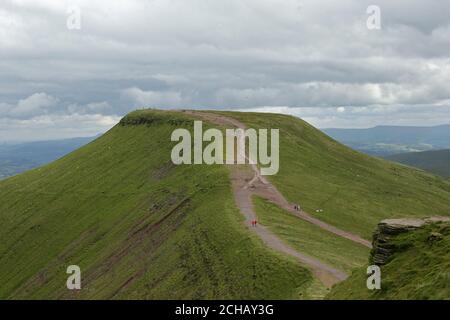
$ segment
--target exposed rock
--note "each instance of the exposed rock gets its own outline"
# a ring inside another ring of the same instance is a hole
[[[378,265],[383,265],[387,263],[392,255],[397,249],[391,240],[399,234],[412,231],[421,227],[428,223],[433,223],[443,221],[450,221],[450,217],[431,217],[424,219],[414,219],[410,218],[398,219],[386,219],[381,221],[373,235],[373,247],[370,259],[371,263]],[[441,234],[436,234],[434,235],[430,234],[429,241],[437,241],[443,238]]]
[[[431,217],[423,219],[427,222],[450,222],[450,217],[436,216],[435,217]]]
[[[435,242],[443,239],[443,235],[441,233],[437,232],[431,232],[427,239],[427,240],[429,243],[433,243]]]

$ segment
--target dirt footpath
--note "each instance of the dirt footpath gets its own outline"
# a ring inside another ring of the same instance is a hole
[[[236,204],[246,219],[246,223],[250,229],[258,235],[267,246],[275,250],[294,257],[301,262],[301,264],[309,268],[313,273],[325,286],[330,287],[336,283],[346,279],[347,275],[343,272],[292,248],[261,224],[256,227],[251,226],[251,221],[258,219],[253,207],[252,196],[257,195],[275,204],[281,208],[290,212],[296,216],[338,236],[345,238],[370,248],[372,243],[356,235],[339,229],[320,220],[315,218],[303,211],[298,211],[294,209],[294,205],[289,203],[279,191],[265,177],[260,175],[259,170],[255,164],[244,165],[248,169],[246,170],[240,165],[230,165],[232,186],[234,196]],[[232,127],[237,128],[246,129],[245,125],[237,120],[229,117],[201,111],[184,110],[184,113],[191,115],[200,119],[206,121],[230,128]]]

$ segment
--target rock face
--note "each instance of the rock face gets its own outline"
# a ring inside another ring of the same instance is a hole
[[[396,236],[402,233],[409,232],[423,226],[428,223],[432,223],[442,221],[450,221],[450,217],[431,217],[424,219],[389,219],[383,220],[379,223],[377,228],[373,235],[373,248],[371,252],[370,261],[372,264],[379,265],[383,265],[387,263],[392,255],[397,249],[391,240]]]

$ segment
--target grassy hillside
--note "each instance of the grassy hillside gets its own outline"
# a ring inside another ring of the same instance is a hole
[[[376,158],[354,151],[335,141],[305,122],[292,116],[262,113],[245,113],[233,112],[233,116],[253,128],[280,128],[280,169],[277,175],[268,177],[289,201],[300,204],[308,212],[321,219],[345,230],[351,231],[369,239],[376,225],[380,220],[390,217],[399,217],[437,215],[450,215],[450,182],[421,171]],[[324,211],[317,214],[316,209],[321,209]]]
[[[235,206],[226,166],[187,165],[173,166],[170,159],[172,130],[181,126],[192,129],[192,119],[181,113],[146,110],[131,113],[118,125],[100,138],[50,165],[1,181],[0,190],[0,298],[171,298],[175,299],[208,298],[299,298],[318,297],[322,289],[308,271],[289,258],[271,251],[242,224],[242,216]],[[307,211],[330,223],[369,238],[377,222],[388,217],[436,215],[450,215],[450,183],[424,172],[361,154],[338,143],[299,119],[282,115],[247,113],[226,113],[255,128],[280,128],[280,173],[269,178],[289,200],[300,203]],[[258,209],[264,223],[294,246],[347,271],[362,263],[363,250],[292,218],[265,203],[258,203]],[[83,289],[77,293],[66,290],[66,266],[76,264],[81,267]],[[316,214],[316,208],[324,211]]]
[[[433,173],[441,176],[445,178],[450,179],[450,149],[446,149],[444,150],[403,153],[386,157],[386,159],[408,165],[422,169]]]
[[[357,270],[346,280],[333,288],[327,298],[332,299],[448,299],[450,295],[450,244],[450,224],[439,224],[429,225],[424,228],[398,236],[395,240],[395,244],[399,248],[390,261],[381,268],[381,290],[368,290],[366,286],[366,267]],[[432,232],[441,233],[442,239],[433,242],[429,237]]]
[[[281,257],[265,248],[259,240],[246,231],[232,197],[227,168],[223,166],[173,166],[170,160],[170,134],[177,126],[189,127],[193,124],[180,114],[151,111],[141,111],[130,114],[117,126],[100,138],[54,163],[0,182],[0,298],[148,298],[180,299],[201,298],[297,298],[314,284],[309,272],[287,258]],[[82,290],[77,293],[66,290],[66,267],[72,264],[80,265],[82,272]]]
[[[254,200],[255,207],[260,223],[268,226],[273,232],[279,236],[294,248],[331,265],[350,274],[352,270],[365,264],[369,253],[370,249],[346,239],[339,237],[312,224],[296,217],[273,204],[263,199],[257,197]]]

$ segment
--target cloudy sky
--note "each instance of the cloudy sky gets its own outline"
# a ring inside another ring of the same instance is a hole
[[[93,135],[111,128],[125,113],[140,107],[256,110],[294,114],[321,128],[334,127],[368,127],[383,124],[410,125],[450,124],[450,1],[430,0],[276,0],[107,0],[0,0],[0,141],[48,139]],[[368,29],[367,20],[373,24],[373,11],[366,13],[369,5],[379,6],[381,15],[381,29]],[[78,26],[78,8],[81,19]]]

